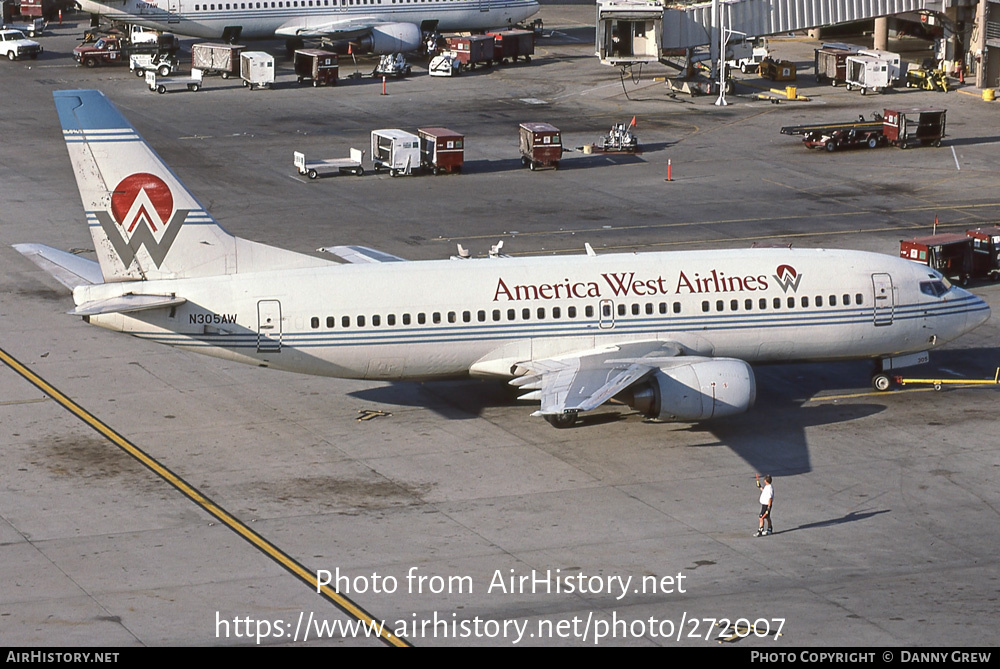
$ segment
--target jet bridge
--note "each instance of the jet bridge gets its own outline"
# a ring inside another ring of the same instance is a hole
[[[718,26],[724,24],[727,33],[741,34],[750,37],[760,37],[915,11],[943,11],[944,0],[722,0],[698,4],[683,8],[665,8],[661,3],[641,0],[601,0],[597,3],[596,54],[603,64],[621,66],[658,61],[662,55],[712,44],[712,59],[718,59]]]

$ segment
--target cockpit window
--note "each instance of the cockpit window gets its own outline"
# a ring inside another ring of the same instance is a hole
[[[922,293],[934,297],[939,297],[947,293],[950,287],[945,285],[944,281],[940,280],[935,280],[931,281],[924,281],[920,282],[920,288]]]

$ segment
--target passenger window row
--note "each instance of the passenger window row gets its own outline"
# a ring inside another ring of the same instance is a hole
[[[755,303],[753,299],[748,298],[741,301],[737,299],[725,300],[716,300],[714,304],[716,312],[726,311],[728,306],[728,311],[751,311],[755,309]],[[797,307],[806,308],[810,307],[810,296],[803,296],[797,299],[793,295],[783,299],[779,297],[773,297],[770,302],[772,311],[784,308],[792,309]],[[824,296],[820,295],[816,296],[812,299],[812,305],[816,307],[823,307],[824,303],[830,307],[838,307],[838,296],[831,294],[824,301]],[[768,309],[768,298],[757,298],[756,305],[756,310],[763,311]],[[840,298],[839,304],[843,306],[851,306],[852,302],[851,295],[843,294]],[[855,305],[863,305],[864,297],[862,293],[857,293],[852,297]],[[712,310],[712,302],[706,299],[702,304],[702,312],[708,312]]]
[[[310,323],[311,329],[319,329],[324,322],[327,329],[335,328],[396,326],[398,322],[404,326],[447,323],[451,324],[460,322],[464,323],[509,322],[515,321],[576,319],[580,313],[575,305],[564,308],[560,307],[544,308],[514,308],[457,312],[453,311],[409,314],[404,312],[398,319],[396,314],[366,316],[362,315],[352,316],[345,315],[340,317],[327,316],[323,322],[319,317],[312,317]],[[634,315],[658,313],[664,315],[671,311],[675,314],[681,314],[681,305],[678,301],[673,303],[661,302],[657,304],[649,302],[644,304],[618,305],[618,314],[624,316],[630,311]],[[584,318],[592,318],[596,315],[594,306],[589,305],[583,308]],[[611,304],[604,304],[602,313],[606,317],[611,316]]]

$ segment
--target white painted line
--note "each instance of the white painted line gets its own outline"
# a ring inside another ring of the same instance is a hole
[[[957,154],[953,145],[951,148],[953,155],[954,160],[956,165],[956,169],[960,171],[961,170],[959,162],[957,158]]]

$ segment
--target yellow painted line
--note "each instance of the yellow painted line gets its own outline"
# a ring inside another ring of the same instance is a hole
[[[0,348],[0,360],[63,407],[146,467],[181,493],[277,563],[316,592],[317,575],[250,528],[185,481],[84,409]],[[343,612],[366,624],[382,624],[357,604],[328,586],[322,586],[319,593]],[[406,639],[398,637],[383,629],[381,636],[381,641],[394,646],[407,647],[411,644]]]

